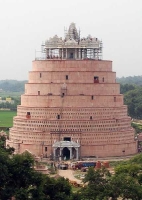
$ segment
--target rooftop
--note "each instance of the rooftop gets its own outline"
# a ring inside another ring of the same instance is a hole
[[[57,148],[60,147],[60,148],[63,147],[61,148],[68,147],[76,147],[74,148],[79,147],[80,147],[80,144],[72,141],[57,141],[59,142],[55,142],[53,145],[53,147]]]

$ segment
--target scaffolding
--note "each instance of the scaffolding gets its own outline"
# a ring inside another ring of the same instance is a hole
[[[53,37],[45,41],[45,43],[42,43],[41,48],[41,56],[38,57],[37,54],[39,52],[36,52],[35,60],[57,59],[70,59],[74,60],[87,59],[102,60],[102,53],[103,45],[102,41],[98,40],[98,38],[92,37],[89,35],[86,37],[80,38],[80,29],[78,32],[77,30],[74,23],[71,23],[68,30],[64,29],[64,39],[61,38],[56,35]]]

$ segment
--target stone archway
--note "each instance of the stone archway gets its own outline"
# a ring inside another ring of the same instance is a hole
[[[63,159],[69,160],[70,158],[70,150],[66,147],[64,147],[62,151]]]
[[[79,156],[79,150],[80,144],[72,141],[57,141],[59,142],[55,142],[52,147],[53,147],[53,156],[55,160],[58,155],[61,159],[65,159],[66,156],[66,159],[74,159],[78,160]]]

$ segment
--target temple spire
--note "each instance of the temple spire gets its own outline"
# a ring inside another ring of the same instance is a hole
[[[71,39],[75,39],[73,40],[77,41],[79,40],[79,35],[75,25],[75,23],[71,23],[69,27],[68,32],[65,39],[67,40]]]

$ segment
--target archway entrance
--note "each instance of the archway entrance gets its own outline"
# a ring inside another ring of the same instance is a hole
[[[68,148],[66,146],[64,149],[63,147],[62,154],[64,159],[69,160],[70,158],[70,152]]]
[[[68,140],[66,141],[67,140],[63,141],[59,141],[54,143],[52,147],[53,147],[53,155],[54,159],[58,158],[59,159],[74,159],[78,160],[79,158],[79,150],[80,144],[72,141],[69,141],[70,137],[69,137],[64,138]]]
[[[73,57],[73,53],[70,53],[70,59],[73,59],[74,55]]]

